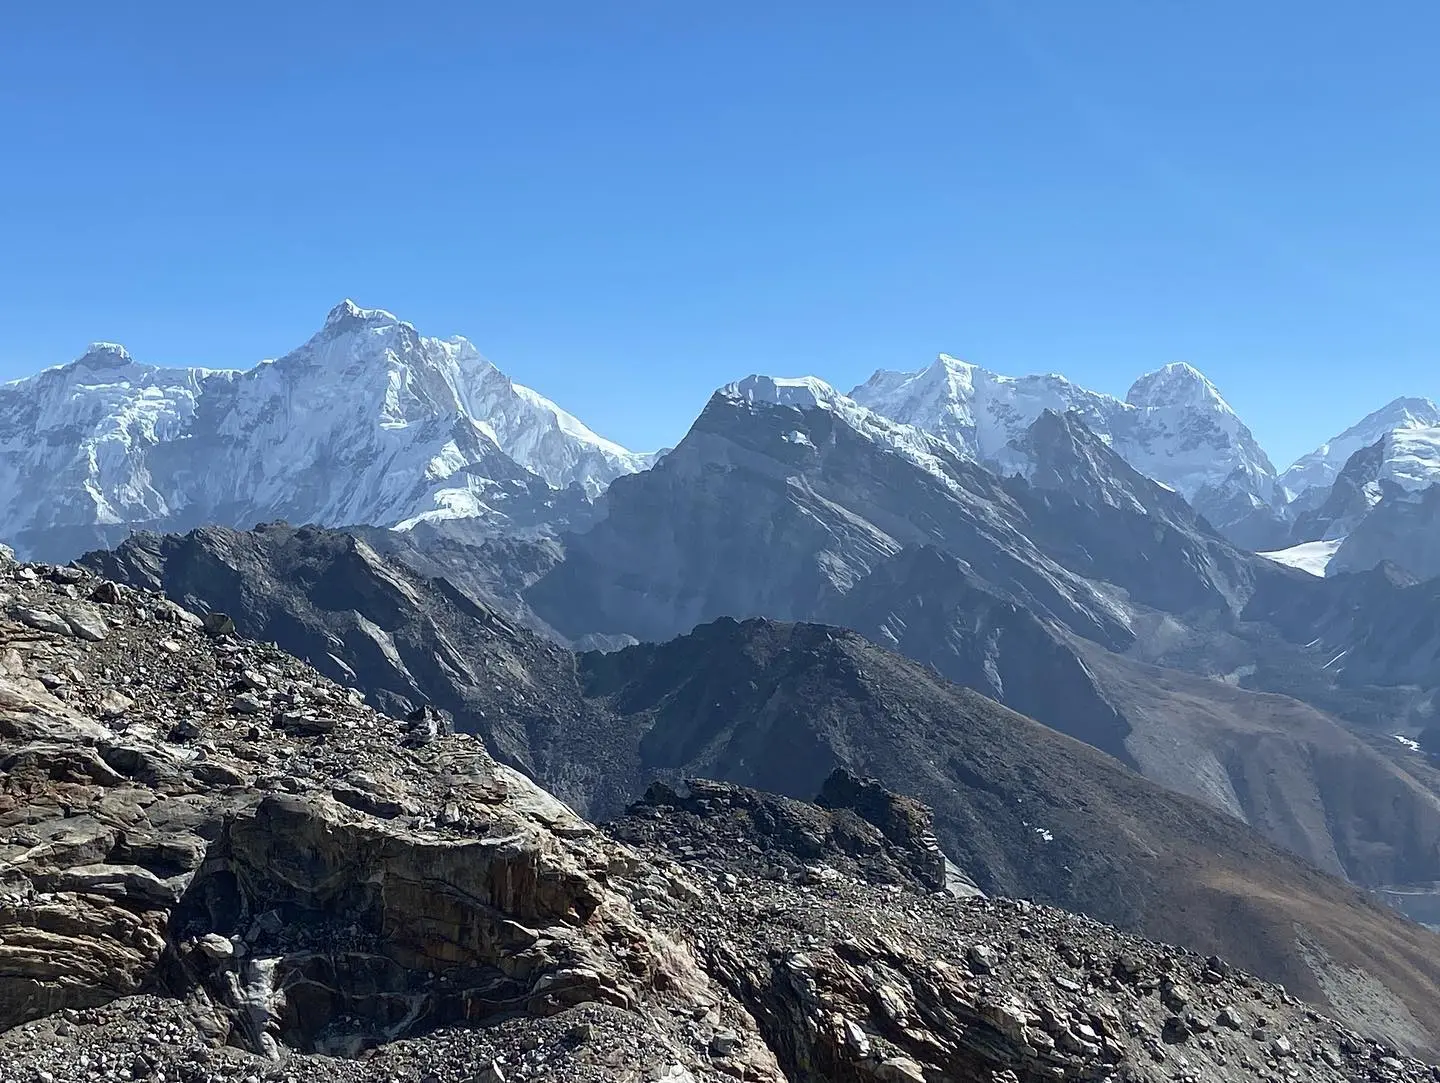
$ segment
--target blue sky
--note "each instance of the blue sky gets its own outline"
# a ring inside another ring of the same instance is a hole
[[[244,366],[303,342],[340,297],[391,309],[433,335],[465,334],[502,367],[632,447],[674,442],[715,386],[751,371],[817,374],[846,389],[878,367],[920,367],[942,349],[1004,372],[1053,371],[1120,395],[1135,375],[1172,359],[1190,360],[1212,376],[1281,465],[1399,393],[1438,396],[1440,71],[1433,59],[1440,7],[1424,2],[1097,0],[701,3],[648,0],[215,5],[209,3],[10,4],[1,41],[0,377],[71,359],[96,337],[126,342],[142,361]]]

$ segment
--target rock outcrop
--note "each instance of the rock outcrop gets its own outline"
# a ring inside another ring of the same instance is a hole
[[[909,662],[839,628],[722,619],[664,645],[574,656],[459,588],[340,532],[274,525],[248,533],[215,528],[182,536],[145,536],[85,562],[137,585],[159,587],[184,606],[228,613],[243,634],[278,642],[339,680],[357,682],[375,706],[399,718],[426,702],[451,714],[458,729],[479,734],[494,757],[520,769],[588,817],[614,816],[658,777],[672,785],[698,775],[810,800],[836,765],[877,778],[935,807],[935,832],[968,873],[990,894],[1020,895],[1092,915],[1135,933],[1222,955],[1316,1003],[1331,1004],[1313,955],[1300,951],[1296,923],[1332,958],[1361,969],[1424,1013],[1440,974],[1430,937],[1331,877],[1370,887],[1426,882],[1440,876],[1440,811],[1417,765],[1401,765],[1300,703],[1134,662],[1082,644],[978,583],[963,562],[933,549],[903,550],[853,587],[831,617],[915,658]],[[1173,500],[1139,476],[1106,491],[1117,519],[1135,502]],[[951,683],[968,684],[1053,728],[1039,726]],[[1050,490],[1029,486],[1027,499],[1049,499]],[[1185,527],[1183,505],[1174,504],[1173,526]],[[1054,730],[1111,753],[1099,756]],[[1174,639],[1162,626],[1148,641]],[[1299,576],[1324,590],[1338,584]],[[1217,673],[1242,663],[1220,659]]]
[[[641,890],[636,904],[647,917],[698,948],[705,966],[750,1013],[792,1079],[847,1083],[969,1081],[1111,1080],[1384,1079],[1424,1078],[1430,1070],[1323,1018],[1280,988],[1242,974],[1225,961],[1119,935],[1104,925],[1027,901],[919,890],[903,876],[887,882],[873,866],[856,870],[846,847],[817,843],[815,835],[774,830],[775,821],[800,819],[799,805],[772,815],[773,797],[692,779],[677,818],[675,794],[656,788],[607,830],[627,840],[658,865],[677,859],[700,885],[712,884],[716,904],[699,907],[660,890]],[[862,807],[878,812],[874,799],[889,803],[873,785],[839,775],[824,790],[859,795]],[[923,852],[924,844],[891,842],[897,851]]]
[[[697,779],[684,792],[659,787],[608,830],[598,829],[425,707],[393,719],[274,647],[238,638],[223,614],[199,617],[158,595],[98,580],[77,569],[8,565],[0,587],[0,993],[0,1078],[25,1081],[266,1079],[460,1081],[950,1081],[1115,1080],[1432,1079],[1430,1069],[1402,1054],[1429,1041],[1398,1003],[1386,1033],[1366,1039],[1223,963],[1129,937],[1058,909],[976,895],[943,859],[925,807],[858,776],[832,775],[815,806]]]
[[[693,861],[703,855],[758,878],[803,881],[842,874],[862,882],[901,886],[921,892],[946,892],[961,897],[983,894],[968,877],[946,857],[933,830],[932,811],[917,801],[886,789],[874,779],[860,779],[841,767],[829,775],[815,804],[732,784],[701,779],[686,779],[682,792],[658,781],[607,830],[622,840],[665,849]]]
[[[21,566],[0,591],[8,617],[0,629],[0,1028],[102,1007],[128,996],[157,991],[186,1001],[196,1033],[273,1060],[287,1050],[350,1056],[442,1026],[517,1012],[544,1018],[584,1003],[644,1014],[675,1066],[691,1059],[662,1004],[704,996],[710,980],[675,945],[652,936],[609,880],[636,859],[521,774],[494,761],[473,737],[446,734],[433,711],[393,720],[276,649],[232,637],[226,620],[203,620],[163,598],[95,580],[75,569]],[[757,1051],[758,1078],[780,1078],[772,1060]]]

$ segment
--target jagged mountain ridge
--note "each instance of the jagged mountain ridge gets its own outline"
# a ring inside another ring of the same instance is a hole
[[[588,505],[615,478],[654,462],[598,436],[555,404],[504,376],[463,339],[430,339],[388,313],[346,302],[334,309],[321,332],[293,353],[245,372],[157,368],[136,363],[122,347],[98,342],[76,362],[0,387],[0,524],[21,550],[58,558],[121,539],[129,529],[181,530],[214,522],[243,526],[272,519],[381,526],[466,518],[507,534],[572,528],[589,519]],[[1189,364],[1173,363],[1137,379],[1124,400],[1087,390],[1057,375],[1006,377],[942,354],[930,367],[914,372],[880,371],[842,399],[945,440],[955,452],[1008,472],[1027,474],[1033,466],[1014,443],[1044,410],[1076,411],[1089,428],[1138,471],[1177,491],[1229,539],[1253,551],[1290,545],[1293,519],[1314,509],[1354,448],[1387,437],[1386,477],[1410,491],[1440,480],[1440,412],[1426,399],[1398,399],[1299,461],[1280,478],[1253,436],[1213,384]],[[763,379],[794,391],[820,381]]]
[[[464,339],[431,339],[391,314],[345,302],[331,311],[322,329],[300,348],[244,372],[158,368],[138,363],[122,347],[100,343],[76,361],[0,388],[0,520],[19,550],[63,557],[121,538],[131,528],[183,529],[213,523],[246,526],[278,517],[331,524],[405,525],[460,516],[519,529],[570,522],[616,476],[643,468],[651,460],[599,437],[547,399],[510,380]]]
[[[1440,464],[1440,430],[1418,425],[1384,432],[1374,442],[1353,452],[1327,489],[1310,490],[1292,506],[1297,509],[1285,548],[1264,555],[1318,575],[1366,571],[1387,563],[1420,580],[1440,575],[1440,550],[1434,528],[1440,515],[1440,484],[1429,468],[1430,457]]]
[[[912,372],[880,371],[850,393],[854,399],[887,416],[939,434],[965,452],[1006,472],[1029,473],[1029,460],[1013,444],[1044,411],[1074,412],[1135,469],[1183,494],[1225,532],[1248,544],[1254,515],[1278,515],[1274,467],[1250,431],[1209,380],[1187,363],[1172,363],[1137,379],[1124,400],[1083,388],[1058,375],[1007,377],[943,354],[930,367]]]
[[[785,384],[766,383],[766,395],[730,387],[714,395],[685,438],[650,471],[617,480],[606,494],[607,515],[588,531],[568,537],[566,558],[526,592],[537,612],[567,636],[591,632],[662,640],[718,616],[762,616],[800,620],[846,592],[880,563],[910,545],[947,544],[985,581],[995,583],[1036,612],[1109,644],[1129,641],[1124,608],[1089,582],[1048,558],[1026,535],[1025,511],[990,471],[963,458],[942,440],[885,419],[826,388],[817,399],[809,389],[797,406]]]
[[[1028,450],[1039,470],[1034,484],[1018,477],[1001,478],[939,438],[881,417],[816,381],[751,381],[715,395],[683,441],[650,471],[617,480],[606,495],[606,516],[589,530],[567,538],[566,558],[529,589],[526,596],[539,613],[567,635],[593,631],[661,640],[718,616],[812,619],[904,548],[931,545],[964,561],[969,575],[1041,616],[1114,649],[1129,646],[1135,603],[1172,612],[1237,612],[1256,573],[1269,575],[1271,564],[1245,556],[1218,536],[1176,496],[1127,466],[1072,415],[1045,414],[1035,422]]]
[[[1365,728],[1412,734],[1440,671],[1418,689],[1376,667],[1352,672],[1338,655],[1348,634],[1343,619],[1332,629],[1302,629],[1269,604],[1253,609],[1249,601],[1261,584],[1273,585],[1266,597],[1301,600],[1311,577],[1245,551],[1223,538],[1181,497],[1131,467],[1075,414],[1044,413],[1012,447],[1032,460],[1031,477],[999,477],[934,435],[882,418],[816,380],[775,381],[758,377],[715,394],[685,439],[652,469],[617,480],[605,496],[605,517],[584,532],[566,536],[564,557],[524,592],[540,618],[569,637],[592,634],[660,641],[719,616],[858,622],[843,599],[905,549],[931,546],[964,563],[963,573],[986,591],[1112,650],[1265,691],[1292,695]],[[1343,642],[1322,658],[1316,642]],[[905,647],[923,657],[930,647]]]
[[[1002,376],[942,353],[930,367],[913,372],[880,371],[849,393],[852,398],[882,414],[941,435],[983,461],[1005,462],[1009,443],[1021,435],[1046,409],[1061,413],[1074,410],[1135,468],[1191,498],[1206,486],[1221,486],[1237,472],[1255,482],[1257,494],[1268,500],[1275,473],[1268,457],[1213,384],[1189,364],[1173,363],[1137,379],[1124,400],[1082,388],[1057,374],[1016,377]]]
[[[701,781],[689,797],[655,789],[605,832],[426,712],[402,721],[386,717],[271,646],[249,641],[166,600],[62,568],[7,565],[0,672],[0,1061],[15,1078],[74,1083],[101,1078],[252,1078],[289,1074],[326,1083],[363,1083],[374,1078],[705,1083],[920,1083],[928,1079],[996,1077],[1025,1082],[1149,1076],[1147,1065],[1183,1055],[1194,1083],[1268,1079],[1276,1062],[1320,1083],[1384,1078],[1416,1083],[1432,1073],[1395,1049],[1431,1054],[1437,976],[1428,933],[1317,883],[1295,989],[1362,988],[1379,1010],[1341,996],[1334,1008],[1360,1035],[1223,960],[1153,943],[1030,901],[955,898],[936,888],[941,858],[925,807],[844,773],[826,780],[819,807]],[[1358,970],[1326,924],[1333,912],[1373,946]]]
[[[988,890],[1021,891],[1142,929],[1163,918],[1163,892],[1194,893],[1180,868],[1152,866],[1155,853],[1183,853],[1191,843],[1171,834],[1144,842],[1157,810],[1207,837],[1207,854],[1264,836],[1330,872],[1380,886],[1440,875],[1429,846],[1440,838],[1440,814],[1427,790],[1325,718],[1293,701],[1257,707],[1258,696],[1195,678],[1159,687],[1153,672],[1103,652],[1087,654],[1031,614],[965,580],[960,564],[933,551],[905,552],[876,578],[907,570],[928,585],[920,608],[900,609],[886,583],[859,588],[854,613],[915,635],[932,653],[907,662],[839,628],[721,620],[665,645],[572,657],[435,579],[379,557],[362,542],[334,532],[276,526],[257,532],[203,531],[184,538],[139,538],[86,564],[201,609],[224,610],[248,633],[274,639],[398,714],[427,702],[452,713],[458,727],[479,733],[499,759],[520,766],[572,805],[593,816],[617,809],[655,778],[702,774],[805,797],[834,765],[880,775],[936,804],[945,841]],[[1136,776],[1112,759],[1011,714],[941,677],[1011,698],[1055,726],[1205,802],[1208,808]],[[1089,795],[1074,808],[1039,795],[1035,780],[1057,772]],[[1003,763],[1016,800],[993,803]],[[1186,734],[1179,765],[1156,751]],[[957,594],[937,586],[947,565],[956,577]],[[1107,877],[1139,877],[1121,894]],[[902,633],[897,649],[916,652]]]
[[[881,370],[851,391],[850,397],[886,416],[942,437],[962,452],[1005,472],[1028,476],[1034,466],[1022,447],[1025,431],[1046,410],[1075,413],[1134,469],[1180,493],[1228,539],[1249,550],[1280,550],[1286,546],[1323,540],[1314,530],[1314,518],[1353,455],[1383,441],[1383,453],[1371,480],[1402,493],[1416,493],[1440,481],[1440,408],[1426,398],[1400,398],[1386,405],[1278,473],[1255,437],[1205,375],[1186,363],[1172,363],[1139,378],[1123,400],[1083,388],[1058,374],[1008,377],[941,353],[932,366],[911,372]],[[1404,530],[1406,512],[1401,512],[1387,530]],[[1360,567],[1357,557],[1346,567]]]
[[[1389,439],[1380,476],[1388,478],[1408,489],[1424,488],[1440,479],[1440,408],[1428,399],[1402,397],[1373,412],[1343,432],[1302,457],[1280,475],[1279,483],[1296,496],[1315,490],[1324,493],[1331,486],[1354,454],[1384,439]]]
[[[1149,775],[1258,823],[1272,823],[1290,845],[1330,868],[1350,866],[1311,817],[1341,778],[1329,765],[1344,762],[1383,793],[1396,784],[1422,807],[1433,802],[1433,779],[1417,780],[1390,734],[1412,737],[1421,729],[1440,670],[1433,664],[1417,683],[1407,647],[1387,669],[1343,612],[1313,604],[1318,583],[1226,543],[1176,495],[1129,467],[1074,415],[1043,414],[1029,434],[1035,481],[999,478],[934,441],[926,455],[864,436],[873,419],[799,383],[808,405],[718,394],[684,441],[652,470],[617,481],[607,495],[606,519],[567,541],[566,556],[525,593],[537,612],[567,635],[593,632],[661,641],[714,618],[763,616],[840,624],[939,667],[946,675],[1135,762]],[[1240,687],[1244,696],[1205,711],[1220,724],[1186,732],[1187,688],[1120,712],[1059,628],[1137,663],[1163,664]],[[1248,749],[1253,761],[1273,764],[1284,777],[1289,819],[1252,791],[1259,779],[1242,766]],[[1318,608],[1324,625],[1307,627],[1285,615],[1285,606]],[[1297,698],[1317,709],[1276,710],[1258,692]],[[1345,732],[1336,717],[1386,741],[1382,753]],[[1388,873],[1405,878],[1421,870],[1404,859]]]

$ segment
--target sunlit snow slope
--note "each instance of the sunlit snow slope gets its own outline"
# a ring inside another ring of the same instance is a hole
[[[514,384],[466,340],[429,338],[386,311],[360,308],[347,300],[331,311],[322,329],[296,351],[243,372],[160,368],[138,363],[120,346],[98,343],[76,361],[0,388],[0,530],[24,550],[81,543],[97,529],[139,526],[173,529],[214,522],[246,526],[273,517],[332,525],[412,523],[421,519],[501,513],[518,499],[544,500],[546,491],[574,486],[594,497],[616,477],[645,467],[650,459],[606,440],[538,393]]]

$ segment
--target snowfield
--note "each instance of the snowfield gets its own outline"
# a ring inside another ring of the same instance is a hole
[[[1306,542],[1281,550],[1257,554],[1277,563],[1292,567],[1318,577],[1324,577],[1328,566],[1344,540],[1340,539]]]

